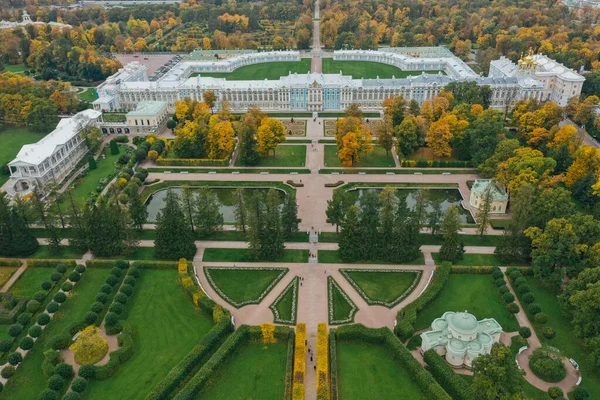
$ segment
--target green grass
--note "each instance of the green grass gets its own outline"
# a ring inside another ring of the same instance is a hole
[[[513,265],[521,266],[527,264],[521,263],[505,263],[501,261],[495,254],[463,254],[463,256],[460,260],[455,263],[455,265],[464,266],[515,266]],[[439,257],[439,253],[432,253],[432,257],[437,264],[442,263]]]
[[[258,343],[248,343],[243,345],[222,365],[211,379],[209,384],[194,398],[198,400],[244,400],[248,399],[277,400],[284,398],[285,376],[287,353],[287,343],[264,344]]]
[[[358,310],[353,302],[349,299],[345,298],[341,288],[337,286],[337,282],[330,276],[328,276],[328,304],[332,304],[333,308],[333,314],[331,318],[331,312],[328,313],[329,317],[329,325],[335,325],[353,322],[355,314]]]
[[[256,262],[257,260],[251,257],[248,249],[238,249],[216,248],[205,248],[202,262]],[[308,250],[284,250],[284,256],[272,262],[286,262],[307,263],[309,254]]]
[[[420,389],[402,365],[390,355],[389,350],[380,345],[369,344],[364,342],[349,342],[337,341],[338,381],[339,398],[345,400],[418,400],[425,399]]]
[[[434,319],[441,317],[446,311],[462,311],[466,310],[480,320],[486,318],[495,318],[502,327],[505,332],[518,331],[519,325],[515,317],[506,309],[505,304],[499,293],[491,275],[485,274],[481,275],[467,274],[451,274],[446,284],[437,297],[418,314],[415,324],[415,331],[429,328]]]
[[[154,247],[137,247],[131,254],[125,255],[120,255],[108,258],[111,259],[122,259],[140,261],[155,260],[156,258],[154,255]]]
[[[177,270],[157,270],[147,269],[142,271],[133,295],[129,302],[128,322],[132,325],[134,331],[135,353],[130,360],[123,364],[116,375],[105,381],[91,383],[87,399],[92,400],[96,399],[101,400],[113,398],[118,394],[119,398],[131,400],[142,399],[159,383],[163,380],[167,373],[185,357],[213,325],[212,318],[197,309],[178,283]]]
[[[88,88],[78,94],[81,101],[92,102],[96,100],[97,98],[96,91],[95,93],[95,88]]]
[[[23,145],[37,142],[41,139],[54,128],[53,126],[48,128],[47,132],[41,133],[32,132],[26,127],[18,127],[11,125],[0,125],[0,142],[3,146],[0,146],[0,166],[4,165],[13,160]],[[5,176],[0,175],[0,179]]]
[[[205,267],[205,273],[209,281],[217,291],[229,303],[236,307],[240,307],[243,303],[250,304],[257,304],[262,300],[263,294],[268,288],[272,288],[287,272],[287,270],[275,268],[261,269],[242,268],[238,269],[220,268]]]
[[[341,70],[343,75],[350,75],[356,79],[364,78],[367,79],[375,79],[378,77],[382,79],[390,79],[393,75],[396,78],[404,78],[408,76],[421,75],[422,71],[404,71],[394,66],[382,63],[367,61],[336,61],[331,58],[323,58],[323,73],[330,74],[338,74]],[[425,71],[428,73],[433,73],[437,74],[440,71]]]
[[[15,65],[6,65],[4,66],[4,70],[9,72],[16,73],[21,73],[28,70],[28,66],[27,68],[24,64],[17,64]]]
[[[11,287],[8,291],[14,295],[31,297],[37,292],[42,290],[41,285],[43,281],[50,281],[50,277],[55,270],[54,268],[32,267],[28,267]]]
[[[258,167],[304,167],[306,160],[306,145],[278,145],[275,152],[275,157],[271,154],[266,156],[261,157]],[[234,166],[241,167],[241,162],[239,156]]]
[[[319,250],[318,255],[319,263],[344,263],[340,258],[337,250]],[[345,263],[346,264],[393,264],[393,263],[377,260],[365,261],[361,260],[353,263]],[[403,263],[402,265],[424,265],[425,263],[422,253],[419,258],[410,262]]]
[[[115,169],[115,163],[124,150],[120,147],[120,153],[116,155],[112,155],[109,148],[104,149],[105,159],[101,157],[97,160],[97,167],[95,170],[89,171],[87,175],[81,179],[81,183],[76,186],[72,191],[72,194],[74,201],[81,205],[90,197],[100,183],[100,180],[108,177]]]
[[[367,154],[360,154],[360,162],[353,166],[357,168],[386,167],[395,167],[395,163],[392,154],[386,155],[386,151],[383,147],[375,145],[372,152]],[[330,168],[338,168],[343,167],[337,156],[337,147],[334,145],[324,145],[324,166]]]
[[[559,349],[566,357],[573,358],[579,365],[583,380],[582,385],[590,391],[592,399],[600,399],[600,375],[597,369],[594,368],[588,358],[589,352],[584,349],[582,340],[578,338],[574,335],[572,325],[569,319],[562,314],[557,299],[556,294],[547,289],[537,280],[531,276],[525,277],[530,288],[536,299],[536,303],[540,305],[543,312],[548,315],[548,321],[546,325],[541,325],[537,324],[532,321],[537,334],[541,341]],[[544,326],[551,326],[556,332],[556,336],[552,339],[546,339],[541,332]]]
[[[47,339],[55,336],[64,332],[68,326],[83,319],[92,304],[99,289],[110,272],[108,269],[88,269],[82,277],[81,281],[76,284],[72,292],[72,296],[59,310],[27,356],[19,367],[16,373],[5,386],[4,390],[0,395],[0,399],[38,399],[39,395],[47,386],[47,378],[43,375],[42,364],[44,358],[43,354]],[[51,270],[46,268],[38,268],[46,270]]]
[[[199,76],[206,77],[224,78],[228,80],[278,80],[282,76],[286,76],[292,73],[305,74],[310,72],[311,59],[306,58],[298,62],[278,62],[254,64],[238,68],[230,73],[200,73]],[[199,74],[191,74],[192,77],[197,76]]]
[[[17,270],[19,268],[13,267],[0,267],[0,288],[4,285]]]
[[[284,324],[295,325],[297,317],[298,299],[298,294],[299,278],[296,276],[286,288],[281,293],[279,298],[269,307],[274,313],[274,322]],[[275,310],[278,312],[278,318],[275,314]]]
[[[465,246],[497,246],[503,236],[497,235],[487,235],[482,237],[478,235],[466,235],[459,235]],[[425,233],[420,233],[419,238],[421,245],[439,245],[443,244],[443,237],[440,235],[433,235]],[[323,232],[319,234],[319,242],[328,243],[337,243],[339,239],[339,235],[334,232]]]
[[[48,246],[39,246],[38,250],[34,254],[27,257],[33,259],[81,259],[84,254],[70,246],[61,246],[59,253],[55,254],[51,253]]]
[[[385,272],[373,270],[371,271],[345,270],[345,272],[356,285],[361,288],[366,296],[359,292],[368,304],[374,304],[374,302],[379,302],[388,303],[387,307],[391,307],[397,303],[399,298],[404,297],[408,294],[407,292],[420,275],[416,272],[412,271],[385,271]]]

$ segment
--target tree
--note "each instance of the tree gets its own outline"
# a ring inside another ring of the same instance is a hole
[[[478,171],[482,177],[489,178],[493,177],[496,175],[499,165],[514,156],[515,151],[521,147],[517,139],[506,139],[501,141],[497,144],[494,152],[491,156],[478,166]]]
[[[103,137],[102,131],[98,128],[92,126],[88,126],[80,131],[80,137],[85,140],[88,148],[91,153],[95,153],[98,149],[102,143]]]
[[[519,369],[514,361],[514,357],[510,349],[501,343],[494,343],[490,354],[486,354],[476,357],[473,361],[473,387],[477,398],[483,400],[512,399],[517,400],[522,393],[522,373]]]
[[[238,135],[240,143],[238,158],[243,166],[256,166],[260,161],[260,156],[258,150],[258,145],[255,137],[256,129],[253,125],[246,123],[238,124]]]
[[[458,154],[461,159],[469,159],[473,160],[474,164],[478,165],[484,162],[493,155],[496,148],[501,138],[503,138],[505,132],[503,119],[501,114],[497,110],[489,109],[481,113],[464,132],[464,137],[456,147]]]
[[[347,116],[357,118],[361,120],[363,119],[363,113],[358,104],[356,103],[351,103],[344,111]]]
[[[534,198],[530,213],[527,217],[530,225],[543,228],[550,219],[566,217],[573,214],[575,210],[575,205],[570,191],[562,187],[547,187],[538,192]]]
[[[492,206],[493,196],[493,191],[495,183],[492,180],[484,192],[481,201],[481,205],[477,213],[476,217],[479,224],[478,231],[480,237],[482,237],[486,234],[490,221],[490,214]]]
[[[236,228],[246,234],[247,216],[247,207],[245,199],[243,189],[239,187],[236,191],[235,200],[235,212]]]
[[[395,134],[398,142],[397,143],[398,149],[402,156],[407,156],[419,149],[422,144],[422,138],[421,140],[420,130],[415,117],[408,115],[410,116],[405,117],[399,125],[395,127]]]
[[[129,215],[132,221],[133,226],[137,229],[141,231],[148,218],[148,213],[147,209],[146,204],[142,203],[141,199],[136,190],[129,198]]]
[[[362,242],[362,235],[358,218],[359,208],[355,205],[351,205],[348,209],[344,218],[341,224],[341,230],[339,236],[339,248],[338,253],[341,260],[345,262],[353,262],[361,259],[361,254],[360,250]]]
[[[172,133],[174,133],[174,130],[177,125],[177,122],[172,119],[169,119],[167,122],[167,128],[172,130]]]
[[[268,155],[270,151],[273,151],[273,155],[275,158],[275,150],[278,144],[285,141],[285,128],[282,122],[274,118],[264,118],[261,123],[257,131],[258,150],[261,156]]]
[[[378,140],[378,144],[386,150],[386,156],[389,156],[391,150],[393,146],[393,132],[390,125],[381,121],[376,123],[375,130],[375,134]]]
[[[428,223],[430,231],[432,235],[436,235],[439,231],[440,227],[440,223],[442,219],[443,214],[442,205],[442,199],[430,199],[429,204],[433,210],[428,214]],[[433,194],[433,191],[429,192]]]
[[[343,190],[334,190],[333,193],[332,199],[327,201],[326,215],[329,223],[336,225],[336,233],[339,233],[339,228],[344,219],[347,208],[351,205],[349,197],[348,192]]]
[[[463,103],[471,105],[472,104],[479,104],[487,109],[490,104],[490,100],[492,93],[490,86],[484,85],[480,86],[474,81],[466,81],[464,82],[452,82],[444,87],[444,91],[452,93],[454,101],[453,102],[454,105]]]
[[[210,109],[212,115],[213,111],[213,107],[214,108],[216,104],[217,98],[216,94],[212,91],[208,90],[210,91],[206,91],[203,93],[203,97],[204,101]]]
[[[453,137],[450,127],[446,119],[440,119],[440,120],[432,122],[427,132],[427,139],[428,145],[432,150],[433,154],[438,157],[450,157],[452,153],[452,149],[450,143]]]
[[[96,257],[112,257],[129,253],[138,245],[133,230],[133,223],[126,212],[121,207],[115,198],[107,198],[100,196],[97,201],[92,207],[90,213],[86,214],[89,220],[82,222],[92,228],[87,229],[89,249]]]
[[[31,108],[27,116],[27,122],[31,127],[32,130],[38,132],[47,132],[49,126],[50,127],[55,126],[58,121],[58,111],[56,105],[49,101],[43,100],[38,98],[34,98]]]
[[[512,197],[511,204],[511,210],[512,218],[510,219],[498,245],[495,250],[495,254],[499,257],[501,261],[509,263],[514,262],[523,261],[528,258],[531,251],[531,240],[524,234],[524,230],[529,224],[528,222],[531,214],[531,210],[535,193],[535,188],[530,185],[523,185],[516,194]]]
[[[189,259],[193,259],[197,249],[194,242],[194,237],[192,232],[189,228],[181,208],[181,203],[179,197],[175,192],[169,190],[165,200],[165,205],[162,210],[158,213],[156,225],[155,256],[159,259],[166,259],[171,260],[183,258]]]
[[[299,231],[298,225],[299,221],[297,213],[298,209],[295,193],[289,193],[285,198],[282,213],[282,228],[283,234],[285,239],[290,239],[292,234]]]
[[[360,230],[362,238],[360,249],[361,251],[361,259],[368,260],[372,260],[376,259],[380,242],[379,239],[379,224],[380,220],[379,215],[379,199],[377,193],[372,190],[367,190],[362,192],[360,199],[360,211],[359,215],[360,225]]]
[[[556,161],[544,155],[541,151],[533,149],[529,147],[524,147],[514,150],[514,155],[498,165],[498,169],[496,177],[499,183],[507,187],[514,194],[517,192],[520,186],[526,183],[535,186],[542,180],[546,178],[554,169],[556,165]]]
[[[247,236],[249,251],[251,257],[258,260],[262,258],[263,250],[263,233],[266,224],[265,197],[261,191],[253,191],[247,199],[247,212],[246,216],[247,226]]]
[[[395,213],[398,206],[398,198],[396,195],[396,189],[387,185],[379,195],[380,210],[379,214],[380,218],[380,250],[381,259],[388,259],[394,252],[394,248],[397,244],[394,239],[395,219]]]
[[[48,234],[48,243],[50,250],[53,254],[57,254],[60,249],[60,245],[62,238],[58,229],[56,225],[56,222],[52,215],[48,214],[45,205],[41,199],[41,195],[38,190],[35,190],[31,199],[34,207]]]
[[[88,158],[88,168],[91,172],[91,170],[95,170],[97,167],[96,161],[92,155],[89,155]]]
[[[383,104],[385,121],[389,124],[394,128],[401,124],[405,118],[406,112],[407,114],[408,103],[403,96],[392,96],[384,100]]]
[[[110,144],[110,150],[112,155],[116,155],[119,154],[120,151],[117,142],[113,139],[109,142]]]
[[[195,233],[194,216],[194,206],[195,202],[193,189],[188,185],[182,185],[182,210],[184,214],[186,220],[190,227],[192,232]]]
[[[266,199],[265,216],[265,226],[261,236],[262,250],[261,259],[272,261],[282,257],[284,250],[284,236],[282,230],[282,226],[280,210],[280,200],[278,192],[272,188],[267,193]]]
[[[195,213],[196,227],[197,236],[200,238],[205,238],[222,229],[223,221],[223,216],[220,210],[220,204],[216,195],[210,188],[204,186],[197,190]]]
[[[208,158],[217,159],[223,159],[232,153],[235,143],[233,126],[229,120],[220,121],[218,116],[213,116],[210,123],[207,140],[208,154]]]
[[[459,210],[457,206],[451,206],[445,211],[440,227],[444,240],[439,253],[441,261],[448,261],[454,263],[462,258],[464,251],[464,247],[460,239],[459,234],[460,225]]]
[[[185,98],[185,100],[177,100],[175,103],[175,116],[179,122],[186,119],[189,118],[190,110],[191,112],[190,107],[188,103]]]
[[[25,221],[14,206],[10,205],[6,193],[0,192],[0,255],[5,257],[24,256],[32,254],[38,249],[39,245],[37,240],[27,225]]]

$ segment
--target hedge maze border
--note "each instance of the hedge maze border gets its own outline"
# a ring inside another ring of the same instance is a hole
[[[299,277],[297,276],[292,279],[292,280],[288,286],[283,290],[269,307],[269,309],[273,312],[274,318],[275,323],[290,325],[295,325],[297,320],[298,299],[298,295]],[[283,319],[279,316],[279,312],[277,309],[277,305],[287,294],[292,289],[292,314],[291,312],[292,320],[287,320]]]
[[[359,310],[356,305],[339,285],[332,276],[328,276],[328,288],[327,292],[328,296],[328,321],[329,325],[339,325],[353,322],[356,314]],[[335,320],[334,318],[333,289],[334,287],[339,291],[342,296],[347,302],[351,307],[350,313],[346,319],[340,320]]]

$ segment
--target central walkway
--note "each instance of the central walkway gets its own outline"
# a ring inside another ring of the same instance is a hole
[[[313,43],[312,50],[311,73],[322,73],[322,60],[321,55],[320,32],[320,5],[319,0],[315,0],[315,6],[313,22]]]

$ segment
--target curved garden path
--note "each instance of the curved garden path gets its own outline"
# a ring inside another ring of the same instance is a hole
[[[104,357],[93,365],[105,365],[109,362],[110,358],[110,353],[116,350],[118,350],[119,346],[118,344],[117,335],[108,335],[105,329],[104,322],[100,327],[100,335],[107,341],[108,345],[108,351]],[[80,365],[75,362],[74,355],[74,351],[68,349],[59,350],[64,362],[72,366],[76,374],[79,372]]]

